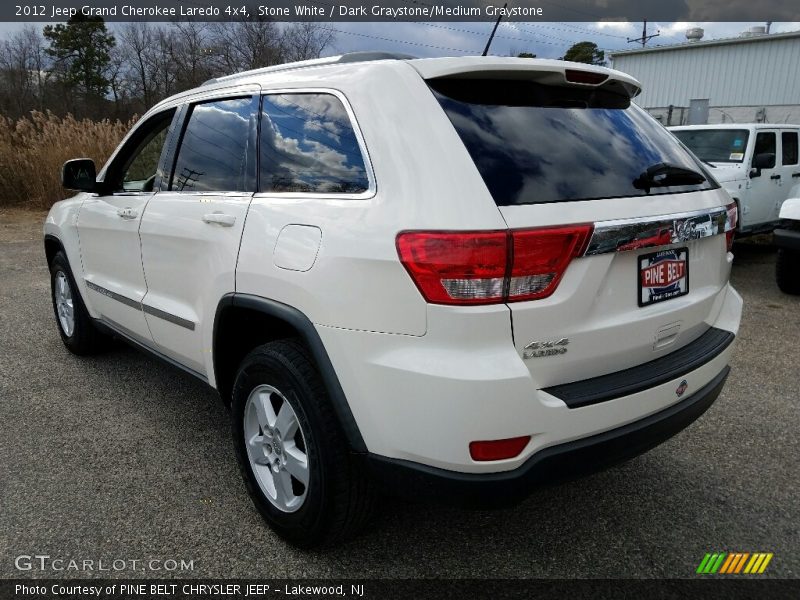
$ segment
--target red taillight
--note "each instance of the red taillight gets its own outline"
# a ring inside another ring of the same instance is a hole
[[[547,229],[521,230],[512,232],[513,246],[513,262],[508,293],[508,301],[520,301],[544,298],[551,295],[555,290],[569,263],[584,252],[592,229],[591,225],[576,226]]]
[[[407,232],[399,234],[396,241],[399,256],[426,300],[431,303],[448,304],[485,304],[503,302],[506,267],[508,261],[507,231],[489,232]]]
[[[462,305],[523,301],[547,297],[553,293],[569,263],[584,251],[592,230],[591,224],[562,227],[507,231],[475,232],[405,232],[398,234],[396,242],[400,258],[425,299],[430,303]]]
[[[738,224],[738,208],[735,202],[726,206],[727,211],[727,215],[725,227],[727,250],[730,251],[732,247],[735,231]]]
[[[527,445],[532,436],[522,436],[508,439],[485,441],[474,441],[469,444],[469,448],[471,457],[474,461],[493,461],[513,458],[519,455]]]

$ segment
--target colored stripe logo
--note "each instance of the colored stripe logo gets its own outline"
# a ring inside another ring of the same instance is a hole
[[[773,553],[756,553],[736,552],[734,553],[707,553],[699,565],[696,571],[697,574],[763,574],[773,557]]]

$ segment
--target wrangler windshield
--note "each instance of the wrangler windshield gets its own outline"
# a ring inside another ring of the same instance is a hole
[[[675,193],[711,189],[718,186],[700,163],[677,142],[670,133],[622,94],[602,89],[548,86],[525,80],[471,79],[437,79],[428,82],[472,158],[496,203],[501,206]],[[649,170],[660,164],[698,172],[704,176],[688,182],[677,178],[674,185],[645,186],[640,183]]]
[[[734,163],[741,163],[744,159],[744,155],[750,133],[744,129],[692,129],[675,131],[674,135],[683,143],[700,159],[709,162]]]

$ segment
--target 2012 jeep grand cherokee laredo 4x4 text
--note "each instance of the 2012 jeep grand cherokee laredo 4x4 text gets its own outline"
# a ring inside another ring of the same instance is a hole
[[[354,532],[364,522],[376,488],[470,504],[505,504],[518,500],[538,484],[587,472],[644,452],[688,425],[716,399],[723,385],[743,303],[729,284],[730,244],[737,218],[735,206],[703,165],[632,101],[640,84],[625,74],[603,68],[555,61],[487,57],[427,59],[373,55],[348,55],[227,76],[161,102],[141,119],[98,175],[91,160],[68,161],[63,170],[64,186],[82,192],[54,206],[45,223],[45,241],[56,320],[65,345],[78,355],[101,349],[104,336],[119,336],[207,381],[232,408],[234,443],[244,480],[257,508],[276,531],[301,547],[331,542]]]

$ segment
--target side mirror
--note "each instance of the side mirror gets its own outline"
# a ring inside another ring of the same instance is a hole
[[[776,157],[775,153],[759,153],[754,156],[752,162],[752,169],[750,174],[751,178],[761,176],[761,170],[774,168],[776,164]]]
[[[97,190],[96,173],[96,168],[93,160],[84,158],[70,160],[64,163],[62,170],[62,183],[63,187],[68,189],[86,192],[93,192]]]

